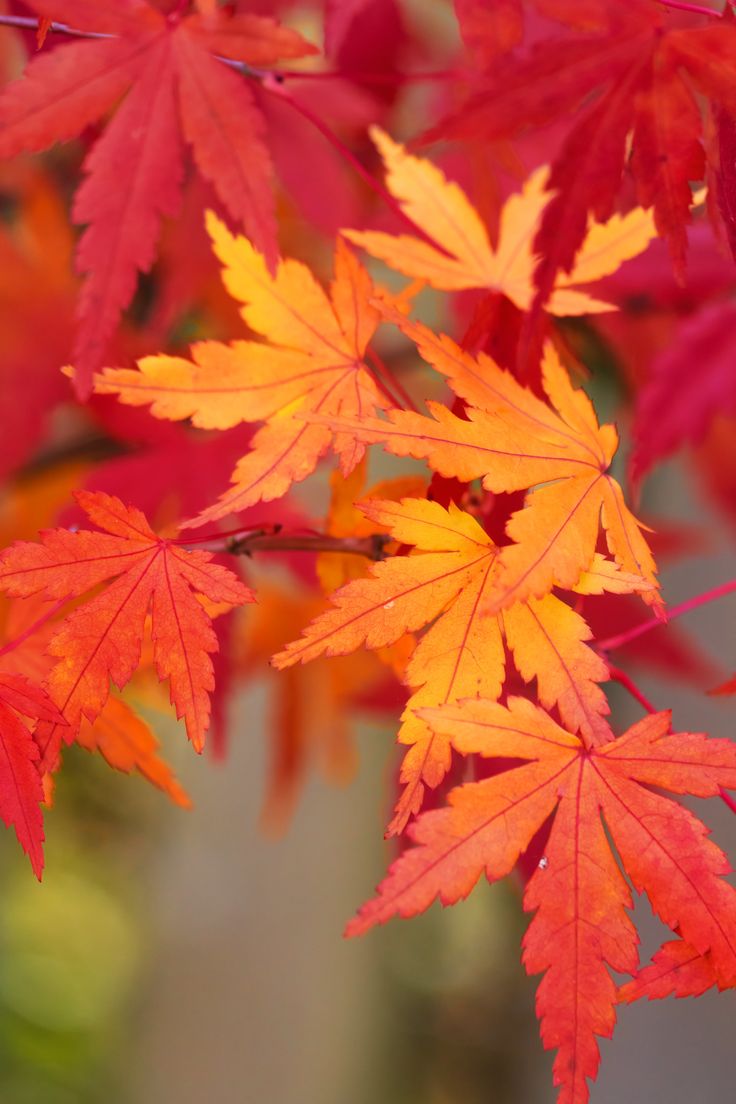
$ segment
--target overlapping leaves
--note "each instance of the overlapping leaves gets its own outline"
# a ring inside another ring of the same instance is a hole
[[[540,226],[534,249],[542,258],[536,278],[545,298],[551,293],[558,271],[570,271],[586,231],[589,212],[602,221],[614,212],[632,137],[630,162],[642,205],[652,205],[658,232],[667,239],[677,270],[683,274],[692,180],[703,179],[706,163],[701,106],[696,93],[733,115],[736,107],[733,67],[736,60],[736,28],[730,20],[690,20],[690,26],[676,23],[666,5],[640,0],[619,4],[604,0],[534,0],[543,12],[567,26],[568,31],[539,40],[530,51],[508,56],[500,65],[494,60],[480,76],[474,90],[457,109],[430,129],[429,138],[459,138],[487,143],[571,115],[580,108],[552,166],[549,185],[556,192]]]
[[[122,690],[139,664],[146,618],[150,610],[154,660],[159,678],[169,680],[171,699],[197,751],[202,749],[210,715],[209,693],[214,685],[211,655],[218,645],[204,601],[232,607],[252,600],[252,594],[232,572],[212,561],[212,553],[186,550],[155,535],[142,513],[103,493],[78,492],[78,501],[98,530],[45,530],[40,544],[17,542],[0,557],[0,589],[11,596],[28,598],[37,594],[49,600],[75,599],[99,590],[69,614],[50,640],[49,651],[57,660],[48,678],[48,691],[55,708],[55,718],[43,717],[34,735],[41,750],[41,769],[55,769],[61,742],[72,742],[83,721],[95,722],[107,703],[111,681]]]
[[[273,658],[279,669],[323,655],[347,654],[364,645],[375,650],[393,644],[407,632],[417,632],[429,626],[409,661],[404,680],[414,691],[403,714],[398,740],[409,746],[400,774],[405,787],[390,829],[399,832],[420,806],[425,785],[436,788],[450,767],[450,741],[429,729],[416,710],[473,695],[495,699],[501,694],[506,675],[505,640],[525,681],[536,679],[539,699],[549,706],[556,705],[567,722],[592,745],[612,736],[605,718],[609,708],[599,684],[607,678],[606,664],[584,642],[591,636],[583,619],[553,594],[513,605],[500,614],[490,608],[503,556],[474,518],[451,504],[449,510],[421,499],[404,499],[398,502],[368,500],[362,507],[368,518],[402,544],[414,546],[414,554],[374,565],[369,577],[352,581],[333,595],[334,606],[315,619],[299,639]],[[580,581],[580,590],[635,590],[644,585],[640,577],[624,575],[598,556],[589,575]]]
[[[548,593],[554,585],[571,588],[592,564],[601,527],[605,533],[609,552],[621,569],[644,580],[649,588],[642,593],[646,602],[659,605],[654,561],[639,524],[626,505],[618,482],[607,473],[619,440],[613,425],[599,425],[591,403],[582,391],[574,389],[551,344],[547,346],[542,368],[544,389],[551,405],[546,404],[483,354],[474,359],[448,338],[394,314],[395,321],[415,340],[421,356],[445,376],[454,393],[468,405],[463,419],[438,403],[428,403],[431,417],[407,411],[390,410],[388,420],[335,418],[323,420],[336,432],[349,432],[362,442],[380,444],[392,454],[425,459],[434,472],[466,482],[481,478],[484,489],[497,493],[528,491],[524,508],[513,514],[505,529],[511,543],[501,551],[499,578],[483,601],[489,612],[506,608],[513,603]]]

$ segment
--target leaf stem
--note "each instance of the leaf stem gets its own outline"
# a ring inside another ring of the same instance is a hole
[[[389,369],[383,360],[370,346],[366,351],[366,358],[371,361],[374,367],[374,377],[381,388],[386,393],[381,383],[377,378],[379,374],[386,382],[387,386],[394,388],[401,401],[393,400],[396,406],[418,412],[416,405],[400,381]]]
[[[666,613],[667,621],[674,619],[700,606],[717,600],[736,591],[736,578],[672,607]],[[596,649],[601,652],[606,652],[623,646],[652,630],[667,623],[655,617],[623,632],[596,642]]]
[[[48,33],[54,33],[74,37],[97,39],[105,39],[115,37],[109,34],[82,30],[74,28],[64,23],[52,21],[48,28]],[[6,26],[20,29],[37,30],[40,22],[39,17],[28,17],[12,15],[0,15],[0,26]]]
[[[312,124],[354,170],[375,194],[379,196],[386,205],[411,231],[425,242],[444,254],[447,252],[407,215],[397,200],[365,167],[342,140],[307,106],[294,98],[285,90],[283,77],[278,73],[258,70],[241,63],[235,63],[245,75],[257,77],[265,90],[279,97]]]
[[[649,701],[630,676],[620,668],[614,665],[609,663],[608,668],[609,675],[611,679],[617,682],[627,690],[631,695],[648,713],[653,714],[658,712],[655,706]]]
[[[722,13],[716,10],[682,0],[657,0],[663,7],[688,12],[694,14],[704,15],[718,18],[722,18]]]

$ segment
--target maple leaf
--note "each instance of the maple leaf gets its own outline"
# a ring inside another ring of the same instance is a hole
[[[501,615],[489,615],[486,595],[493,592],[499,557],[498,549],[473,517],[450,504],[449,510],[434,502],[405,498],[398,503],[370,499],[360,506],[370,520],[391,533],[395,540],[414,547],[416,553],[372,565],[368,578],[353,580],[332,596],[333,608],[319,615],[304,631],[302,636],[273,657],[273,665],[280,669],[324,655],[342,655],[361,647],[386,648],[405,634],[429,626],[412,655],[405,673],[405,682],[414,691],[403,714],[398,741],[410,746],[400,770],[404,789],[389,831],[400,832],[409,817],[420,808],[425,785],[434,788],[442,781],[450,765],[450,741],[434,732],[416,712],[419,707],[434,706],[471,695],[498,698],[505,680],[504,638],[526,683],[536,678],[539,699],[548,706],[557,705],[566,722],[591,744],[608,741],[612,735],[604,716],[609,710],[599,683],[608,679],[606,663],[584,643],[591,635],[583,619],[553,594],[513,606]],[[623,576],[599,557],[588,580],[581,581],[581,590],[589,592],[597,587],[625,590],[642,586],[640,578]]]
[[[30,860],[34,872],[40,881],[43,868],[43,818],[40,806],[44,799],[42,779],[39,769],[39,749],[31,733],[17,714],[51,724],[65,725],[64,719],[45,691],[23,676],[15,673],[0,671],[0,816],[7,826],[13,826],[18,840]]]
[[[657,462],[687,443],[695,444],[703,437],[716,415],[725,414],[736,415],[736,382],[733,369],[733,335],[736,322],[736,307],[727,300],[706,306],[679,326],[671,342],[653,362],[648,379],[638,395],[633,434],[635,445],[631,460],[632,477],[638,480]]]
[[[555,585],[570,589],[593,561],[600,525],[604,528],[610,554],[625,572],[645,580],[642,598],[659,609],[655,564],[638,522],[627,508],[618,482],[606,473],[617,448],[618,438],[614,425],[599,426],[591,403],[583,391],[574,389],[551,344],[546,344],[542,367],[543,387],[551,405],[547,405],[484,354],[473,357],[444,335],[436,335],[426,327],[389,310],[384,311],[415,342],[422,357],[444,376],[455,394],[467,404],[466,418],[459,417],[440,404],[428,401],[431,418],[411,411],[389,410],[387,422],[375,419],[324,418],[334,432],[348,432],[364,443],[378,443],[395,455],[422,458],[439,474],[466,482],[481,477],[484,489],[498,494],[530,489],[523,508],[512,515],[505,529],[513,543],[500,551],[500,572],[483,601],[492,612],[547,592]]]
[[[524,939],[524,963],[529,974],[544,973],[536,998],[544,1047],[557,1049],[554,1076],[563,1104],[581,1104],[588,1099],[587,1080],[596,1076],[600,1057],[595,1036],[610,1037],[615,1021],[616,986],[607,968],[632,975],[637,969],[637,935],[627,911],[633,903],[621,866],[638,892],[645,891],[656,914],[700,954],[707,953],[722,984],[736,983],[736,891],[722,877],[731,870],[724,854],[707,838],[708,830],[690,811],[650,787],[705,797],[736,786],[736,744],[691,733],[668,735],[669,713],[650,715],[607,744],[590,748],[526,699],[510,698],[507,706],[475,699],[423,712],[423,716],[463,754],[526,760],[524,765],[451,791],[448,807],[422,815],[409,831],[418,846],[404,853],[392,866],[378,893],[347,927],[352,936],[395,915],[412,916],[426,909],[436,897],[447,905],[467,896],[484,871],[491,882],[508,874],[541,826],[554,814],[544,858],[525,889],[524,908],[535,913]]]
[[[164,355],[142,358],[137,369],[106,369],[94,379],[97,393],[117,394],[124,403],[149,406],[156,417],[178,420],[190,417],[195,426],[222,430],[242,422],[266,421],[253,438],[251,450],[239,462],[232,476],[234,486],[189,524],[199,525],[283,495],[292,483],[308,476],[331,443],[339,457],[342,471],[348,474],[362,457],[365,447],[348,434],[333,434],[324,426],[310,425],[300,416],[306,412],[362,417],[383,401],[362,357],[381,316],[368,300],[376,293],[368,276],[349,248],[338,240],[335,258],[335,277],[328,296],[305,265],[293,259],[281,260],[272,278],[263,258],[246,238],[231,235],[219,220],[210,214],[207,222],[217,254],[225,267],[223,276],[230,293],[243,304],[242,315],[249,327],[266,341],[204,342],[192,347],[192,361]]]
[[[159,679],[169,679],[171,699],[196,749],[201,751],[209,719],[209,692],[213,686],[211,654],[217,645],[210,618],[198,596],[215,603],[242,604],[253,600],[252,592],[229,570],[212,562],[212,553],[185,550],[171,541],[157,537],[141,512],[104,493],[77,492],[77,502],[100,531],[55,529],[41,532],[41,544],[18,542],[0,556],[0,589],[11,596],[24,597],[38,595],[57,600],[81,597],[107,581],[108,585],[68,615],[51,640],[48,651],[58,659],[48,678],[49,694],[62,713],[67,727],[49,722],[40,725],[36,735],[43,749],[41,766],[54,765],[62,738],[67,744],[75,738],[83,718],[94,722],[108,699],[110,678],[120,690],[129,680],[139,662],[146,614],[151,607],[154,657]]]
[[[447,180],[442,171],[430,161],[410,155],[376,126],[370,132],[385,162],[388,187],[409,219],[430,236],[444,252],[418,237],[371,231],[342,230],[347,238],[404,275],[426,281],[432,286],[448,292],[480,287],[504,293],[520,310],[528,310],[534,298],[534,272],[537,261],[532,242],[541,219],[552,197],[547,188],[548,168],[537,169],[527,180],[521,193],[510,196],[500,214],[498,247],[492,248],[486,227],[460,186]],[[575,315],[612,310],[616,307],[576,289],[575,285],[590,283],[614,272],[624,261],[642,252],[657,234],[650,212],[637,208],[625,216],[613,215],[606,224],[590,224],[569,275],[559,273],[546,308],[553,315]]]
[[[457,138],[486,143],[544,125],[586,104],[575,120],[553,164],[548,186],[557,193],[547,208],[536,239],[535,251],[543,256],[536,280],[547,296],[559,270],[570,271],[586,231],[589,212],[602,222],[612,214],[629,154],[628,135],[633,131],[630,162],[642,206],[652,205],[658,232],[667,239],[675,266],[683,274],[690,201],[689,181],[702,179],[705,166],[700,109],[690,86],[733,113],[736,109],[733,67],[736,60],[736,28],[724,19],[705,26],[671,27],[668,10],[647,0],[628,0],[627,4],[593,3],[592,33],[556,35],[536,42],[527,53],[492,64],[469,97],[425,135],[426,140]],[[558,4],[552,17],[579,28],[581,4]]]
[[[271,65],[280,57],[300,57],[315,51],[300,35],[263,16],[219,13],[167,17],[145,0],[29,0],[29,6],[40,15],[57,18],[104,37],[61,45],[30,60],[23,76],[0,94],[0,157],[6,158],[25,151],[37,151],[74,136],[103,115],[127,93],[106,131],[93,147],[84,165],[87,177],[74,198],[74,221],[87,226],[78,248],[77,267],[86,277],[78,308],[80,327],[73,355],[80,397],[88,395],[92,370],[98,366],[122,309],[131,301],[138,273],[152,267],[161,218],[176,214],[183,175],[182,136],[190,143],[199,172],[211,182],[231,217],[243,222],[273,265],[277,255],[270,158],[264,140],[265,123],[245,79],[216,56],[253,65]]]

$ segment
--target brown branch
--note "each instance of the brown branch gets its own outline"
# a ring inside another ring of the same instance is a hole
[[[275,531],[269,532],[257,531],[239,538],[230,539],[226,543],[223,550],[231,554],[251,556],[254,552],[276,551],[332,552],[359,555],[378,562],[386,557],[385,548],[392,538],[386,534],[373,534],[366,537],[337,537],[327,534],[291,534]]]

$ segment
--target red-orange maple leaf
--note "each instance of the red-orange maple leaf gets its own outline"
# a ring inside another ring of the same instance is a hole
[[[17,714],[63,727],[64,720],[59,711],[44,691],[22,676],[14,673],[0,672],[0,816],[7,826],[12,825],[23,849],[28,855],[35,873],[40,880],[43,867],[42,847],[44,836],[41,803],[44,799],[42,777],[39,768],[39,749],[30,732]]]
[[[85,162],[87,178],[75,196],[74,221],[87,225],[77,256],[78,269],[87,277],[78,308],[81,324],[73,356],[78,390],[84,397],[121,312],[133,296],[137,274],[152,267],[161,219],[177,212],[183,170],[182,137],[191,145],[197,168],[213,185],[232,218],[244,222],[254,240],[273,265],[278,254],[271,188],[271,161],[264,139],[265,124],[244,76],[236,73],[221,58],[257,65],[272,65],[278,58],[303,56],[315,51],[300,35],[263,16],[219,13],[167,17],[145,0],[29,0],[29,6],[41,15],[63,20],[102,38],[64,44],[31,60],[24,75],[0,94],[0,159],[25,151],[37,151],[74,136],[105,113],[127,92],[121,106]]]
[[[119,689],[128,682],[139,662],[146,613],[151,609],[154,658],[159,678],[169,679],[171,699],[197,751],[202,748],[210,714],[209,694],[214,683],[210,654],[218,649],[209,616],[198,596],[215,603],[238,605],[254,600],[252,593],[230,570],[212,562],[212,553],[186,550],[171,541],[157,537],[141,512],[104,493],[79,492],[76,498],[91,520],[103,531],[54,529],[42,532],[40,544],[18,542],[0,556],[0,588],[12,596],[24,597],[39,594],[57,600],[79,597],[109,581],[109,585],[71,613],[53,636],[48,651],[58,659],[48,679],[49,693],[63,715],[67,727],[51,722],[41,723],[36,735],[42,750],[42,766],[54,766],[61,738],[71,743],[83,718],[94,722],[108,699],[110,678]]]
[[[366,904],[347,929],[354,935],[395,915],[410,916],[423,911],[438,896],[445,905],[466,897],[484,871],[491,882],[509,873],[540,827],[555,813],[545,856],[525,889],[524,908],[536,912],[524,939],[524,964],[530,974],[545,972],[536,997],[544,1045],[558,1051],[553,1070],[562,1104],[581,1104],[588,1099],[587,1079],[595,1077],[600,1060],[595,1036],[611,1036],[615,1022],[616,987],[607,967],[632,975],[637,970],[636,931],[627,913],[633,899],[612,846],[637,892],[646,891],[655,912],[699,954],[709,954],[714,973],[724,986],[736,983],[736,891],[722,877],[731,870],[725,855],[707,838],[708,829],[680,804],[654,791],[653,787],[705,797],[736,786],[736,744],[698,734],[669,734],[669,713],[652,714],[606,745],[589,748],[526,699],[510,698],[507,707],[479,699],[421,712],[430,725],[448,736],[458,751],[490,758],[527,760],[526,764],[451,791],[448,807],[422,815],[409,831],[418,846],[404,853],[393,865],[376,898]]]

